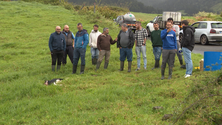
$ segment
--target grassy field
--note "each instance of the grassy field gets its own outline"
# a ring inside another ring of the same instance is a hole
[[[101,25],[99,29],[101,32],[103,27],[109,27],[111,36],[115,38],[119,31],[119,27],[110,20],[108,20],[98,14],[84,15],[63,8],[58,6],[45,5],[37,3],[15,2],[0,2],[0,54],[0,124],[116,124],[145,124],[149,125],[156,124],[162,125],[172,123],[172,121],[162,121],[163,114],[174,114],[175,110],[182,112],[183,107],[178,104],[194,90],[193,84],[197,82],[200,87],[213,78],[218,76],[219,72],[201,72],[195,70],[193,76],[189,79],[184,79],[185,70],[180,70],[178,61],[176,58],[174,71],[172,80],[160,80],[160,69],[151,70],[154,64],[151,43],[147,40],[148,71],[142,69],[138,72],[134,71],[136,68],[136,54],[133,55],[133,70],[130,74],[127,71],[119,72],[119,51],[114,44],[111,48],[111,56],[109,68],[105,71],[102,67],[99,71],[95,72],[95,66],[91,65],[90,49],[87,47],[86,60],[86,69],[84,75],[72,75],[72,66],[70,62],[58,72],[51,72],[51,59],[48,44],[48,40],[51,33],[54,32],[55,26],[68,24],[72,32],[77,33],[76,23],[82,22],[84,27],[89,33],[95,23]],[[178,124],[209,124],[211,120],[206,118],[206,112],[199,112],[198,116],[192,112],[179,120]],[[43,86],[45,80],[53,79],[54,78],[64,78],[60,86]],[[199,60],[204,57],[199,54],[192,54],[194,66],[199,66]],[[220,113],[222,110],[220,106],[212,108],[210,106],[209,111],[216,111]],[[153,106],[161,106],[164,108],[157,111],[153,110]],[[212,101],[221,101],[219,97],[215,97]]]

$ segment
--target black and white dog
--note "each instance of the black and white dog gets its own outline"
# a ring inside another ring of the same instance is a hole
[[[44,85],[48,86],[46,85],[53,85],[51,84],[56,85],[58,85],[56,84],[64,79],[59,78],[55,78],[57,79],[47,80],[45,81]]]

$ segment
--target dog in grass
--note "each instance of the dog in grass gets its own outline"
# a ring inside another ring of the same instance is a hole
[[[56,84],[60,82],[64,79],[58,78],[57,78],[50,80],[46,80],[44,84],[44,85],[48,86],[49,85],[58,85]]]

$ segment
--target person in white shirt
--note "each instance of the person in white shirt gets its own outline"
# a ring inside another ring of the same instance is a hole
[[[168,18],[168,22],[169,20],[173,25],[172,26],[172,30],[176,33],[177,41],[177,52],[176,53],[180,63],[181,67],[181,68],[185,68],[185,65],[183,65],[183,61],[182,54],[178,52],[180,51],[178,50],[181,50],[181,46],[179,40],[179,35],[180,29],[178,25],[174,25],[173,22],[173,18]]]
[[[99,32],[98,27],[99,29],[99,26],[95,24],[93,27],[94,28],[91,32],[89,36],[89,45],[91,48],[92,62],[93,65],[96,65],[97,63],[97,62],[99,55],[99,51],[97,47],[97,40],[99,35],[103,33]]]

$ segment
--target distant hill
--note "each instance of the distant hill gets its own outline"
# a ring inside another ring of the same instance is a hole
[[[141,2],[142,2],[146,5],[151,5],[155,8],[160,9],[164,11],[184,11],[182,12],[189,14],[187,15],[192,15],[198,13],[200,11],[212,12],[216,13],[220,13],[222,9],[221,10],[222,1],[220,0],[137,0]]]
[[[92,4],[96,3],[100,5],[108,5],[115,6],[126,7],[130,9],[128,10],[135,12],[152,13],[157,13],[161,12],[159,10],[152,7],[153,6],[147,6],[143,4],[145,3],[142,3],[136,0],[83,0],[85,1],[81,0],[67,0],[70,2],[81,5],[83,4],[88,5],[94,5]]]

